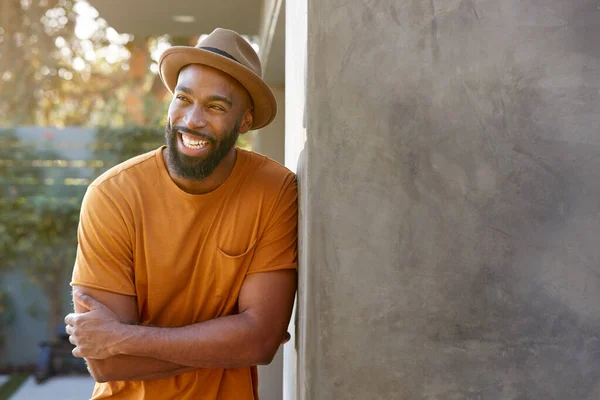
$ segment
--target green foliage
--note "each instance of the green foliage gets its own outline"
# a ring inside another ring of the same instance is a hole
[[[0,291],[0,326],[4,326],[12,321],[14,317],[13,309],[10,297],[5,293]]]
[[[19,140],[13,130],[0,131],[0,268],[18,268],[24,272],[30,281],[38,287],[46,298],[50,309],[48,329],[50,333],[62,317],[62,303],[64,288],[74,264],[77,242],[77,231],[80,209],[80,202],[86,186],[36,185],[18,184],[31,179],[42,182],[49,176],[65,173],[63,168],[37,168],[31,166],[31,160],[47,159],[51,160],[59,158],[52,150],[33,147]],[[159,147],[164,143],[164,129],[127,126],[123,128],[101,128],[97,130],[96,141],[91,149],[93,158],[103,161],[104,166],[94,171],[94,176],[127,159]]]
[[[75,260],[78,221],[80,205],[73,202],[69,199],[51,198],[43,196],[29,197],[26,202],[22,203],[19,209],[10,211],[2,210],[3,220],[0,225],[9,225],[8,237],[11,244],[11,250],[5,259],[5,266],[17,267],[24,271],[29,280],[38,287],[47,299],[50,307],[49,324],[50,332],[59,322],[62,315],[62,289]],[[25,234],[11,235],[12,229]]]
[[[96,30],[87,38],[78,37],[75,32],[79,17],[77,0],[5,0],[3,24],[0,35],[0,125],[42,125],[51,126],[80,125],[90,121],[102,120],[108,104],[115,98],[114,91],[126,81],[126,73],[118,63],[109,64],[101,51],[111,46],[120,46],[106,39],[107,23],[96,17],[94,24]]]
[[[53,284],[55,280],[54,270],[64,270],[66,263],[70,268],[75,256],[76,235],[80,206],[68,199],[54,198],[49,198],[42,196],[30,197],[19,212],[19,222],[21,228],[28,233],[13,245],[18,258],[25,260],[22,265],[30,276],[31,280],[42,286],[46,280]]]
[[[23,180],[32,179],[39,180],[42,174],[39,168],[35,169],[21,166],[21,161],[34,159],[38,156],[33,148],[22,146],[12,130],[0,131],[0,184],[0,238],[0,269],[8,266],[11,261],[17,256],[16,248],[21,241],[25,239],[28,233],[24,225],[21,221],[23,215],[27,214],[25,202],[22,192],[24,188],[16,184],[17,179]]]
[[[11,182],[18,178],[40,179],[43,175],[39,169],[33,169],[28,166],[23,165],[23,161],[38,159],[40,155],[33,146],[21,143],[12,129],[0,130],[0,176],[4,182]],[[15,196],[19,189],[16,185],[5,185],[0,190],[0,197],[4,196]]]
[[[0,131],[0,255],[0,269],[12,265],[19,258],[25,255],[32,257],[28,252],[35,244],[40,249],[47,243],[53,242],[51,233],[45,232],[44,243],[38,243],[43,237],[37,234],[49,229],[56,229],[59,236],[66,229],[62,226],[71,220],[57,221],[55,227],[48,226],[46,220],[39,220],[44,216],[54,215],[63,217],[65,213],[78,213],[79,204],[72,201],[72,197],[82,197],[84,189],[78,188],[69,190],[61,189],[62,197],[49,197],[47,188],[43,185],[20,184],[19,182],[43,182],[46,171],[40,168],[31,167],[29,161],[36,160],[42,158],[53,159],[57,157],[52,151],[47,150],[39,151],[34,147],[21,142],[16,136],[13,130]],[[67,198],[66,193],[72,195]]]
[[[165,143],[164,135],[165,135],[164,127],[154,128],[131,125],[120,128],[116,128],[106,127],[98,128],[96,136],[96,144],[94,150],[94,156],[98,159],[104,160],[109,165],[115,165],[136,156],[155,149],[159,147]]]
[[[10,297],[4,292],[0,291],[0,348],[3,343],[3,328],[8,326],[14,318],[14,310],[11,301]]]
[[[48,300],[50,308],[49,329],[53,329],[61,318],[62,288],[73,265],[75,257],[80,202],[72,199],[74,194],[79,201],[83,194],[84,187],[72,187],[67,190],[54,189],[63,196],[51,192],[46,185],[18,184],[30,178],[42,183],[49,168],[41,168],[31,167],[31,160],[42,158],[54,159],[57,155],[48,150],[40,151],[19,141],[13,131],[0,131],[0,210],[0,270],[15,267],[24,271],[28,279],[38,287]]]
[[[29,377],[27,374],[14,374],[16,375],[11,375],[9,379],[4,385],[0,386],[0,400],[5,400],[10,399],[13,394],[22,386]]]
[[[30,199],[22,216],[22,224],[28,232],[28,236],[19,242],[16,248],[19,267],[24,270],[29,280],[40,288],[48,300],[51,308],[50,323],[51,330],[60,321],[62,300],[62,289],[75,260],[77,241],[77,230],[80,205],[67,199],[46,198],[41,196]],[[51,304],[53,299],[59,302],[55,305]]]
[[[156,41],[152,38],[137,38],[134,42],[131,36],[115,32],[85,1],[71,0],[2,0],[0,28],[0,126],[20,126],[29,125],[62,127],[67,126],[87,126],[110,125],[118,126],[134,119],[137,123],[153,124],[158,110],[164,110],[165,105],[160,95],[152,92],[153,86],[160,83],[157,76],[150,71],[149,64],[142,66],[140,73],[130,74],[130,60],[133,52],[149,53],[150,48]],[[132,97],[141,97],[145,116],[128,111],[128,100]]]

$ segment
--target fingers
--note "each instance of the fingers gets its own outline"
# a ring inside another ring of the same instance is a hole
[[[85,317],[85,313],[70,313],[65,317],[64,321],[65,325],[76,326],[77,326],[80,321]]]
[[[84,358],[84,357],[79,346],[79,344],[77,339],[74,334],[73,336],[74,330],[75,328],[67,324],[66,331],[69,335],[68,341],[74,346],[74,347],[72,351],[73,356],[77,357],[78,358]]]
[[[69,314],[65,317],[64,321],[66,325],[70,325],[72,326],[74,325],[76,321],[78,316],[82,314],[72,313],[70,314]]]
[[[74,335],[73,337],[74,330],[73,326],[69,325],[67,325],[65,329],[66,332],[69,336],[68,341],[74,346],[75,346],[72,351],[73,356],[80,358],[82,358],[82,355],[80,350],[76,339]]]
[[[85,307],[89,310],[94,310],[99,308],[104,307],[102,303],[99,302],[90,296],[86,295],[82,293],[78,289],[73,292],[74,296],[74,300]]]

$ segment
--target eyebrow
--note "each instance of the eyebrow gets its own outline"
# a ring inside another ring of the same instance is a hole
[[[226,104],[230,107],[234,106],[233,105],[232,101],[228,98],[224,96],[216,95],[211,95],[208,99],[208,101],[215,101],[222,102]]]
[[[190,95],[192,95],[192,90],[190,88],[180,85],[178,85],[175,89],[175,91],[180,91],[186,93]]]
[[[233,105],[233,102],[227,97],[219,95],[213,95],[209,96],[208,101],[215,101],[222,102],[226,104],[230,107],[234,106]],[[193,91],[189,88],[181,85],[179,85],[175,88],[175,92],[179,91],[191,95],[193,95]]]

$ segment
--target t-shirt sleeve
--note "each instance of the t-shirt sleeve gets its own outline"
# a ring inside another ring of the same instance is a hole
[[[88,188],[83,200],[78,230],[78,245],[71,285],[87,287],[125,295],[135,295],[132,242],[131,227],[126,217],[126,205],[119,205],[100,188],[93,185]]]
[[[265,232],[259,240],[247,274],[297,268],[298,202],[297,185],[295,175],[290,174],[281,191],[270,218]]]

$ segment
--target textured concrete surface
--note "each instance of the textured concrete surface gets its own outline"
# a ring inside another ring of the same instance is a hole
[[[306,266],[300,304],[300,335],[306,335],[300,353],[305,399],[434,399],[595,400],[600,398],[600,250],[600,2],[588,0],[418,0],[408,1],[308,0],[308,34],[306,183]]]

